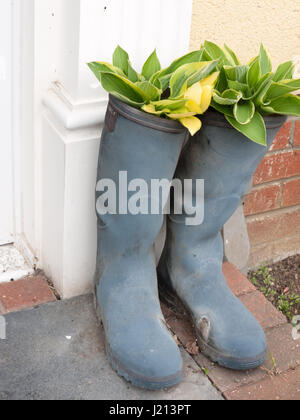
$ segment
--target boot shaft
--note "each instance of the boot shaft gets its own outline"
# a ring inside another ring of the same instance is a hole
[[[152,197],[152,181],[164,179],[171,184],[182,148],[189,136],[187,130],[178,122],[156,117],[131,107],[110,96],[100,147],[96,194],[96,209],[98,217],[98,262],[107,257],[117,256],[134,249],[137,254],[144,253],[152,247],[163,224],[163,208],[165,204],[161,198]],[[103,207],[107,204],[104,198],[104,183],[111,187],[110,191],[115,197],[112,213],[103,214]],[[146,214],[132,214],[130,205],[135,199],[137,192],[141,200],[137,205],[145,204]],[[158,208],[162,210],[158,214],[151,214],[152,200],[159,199]],[[143,188],[139,189],[140,184]]]
[[[204,223],[201,230],[208,236],[219,230],[235,211],[257,167],[271,146],[278,131],[286,121],[286,117],[276,116],[265,118],[267,133],[267,148],[251,141],[232,127],[221,114],[209,111],[203,118],[203,126],[199,133],[189,142],[180,160],[175,176],[180,179],[204,179]],[[172,215],[179,223],[183,222],[183,216]],[[195,196],[195,188],[192,192]]]

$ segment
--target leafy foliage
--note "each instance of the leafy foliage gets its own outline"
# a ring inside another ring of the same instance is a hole
[[[206,59],[211,60],[219,59],[219,66],[220,76],[213,95],[212,107],[219,112],[223,113],[230,124],[236,129],[253,141],[265,146],[266,144],[266,129],[263,117],[272,114],[300,116],[300,98],[290,93],[300,89],[300,79],[293,79],[293,75],[294,67],[291,61],[281,64],[274,74],[273,72],[271,60],[265,48],[261,45],[259,55],[251,60],[247,65],[242,65],[233,51],[226,45],[222,48],[210,42],[206,41],[203,46],[204,51],[203,55]]]
[[[126,51],[118,46],[113,55],[113,63],[93,62],[88,65],[102,85],[105,90],[122,101],[134,107],[158,116],[180,121],[193,135],[201,128],[201,121],[195,116],[205,112],[210,105],[215,84],[219,74],[216,70],[220,60],[204,60],[204,50],[195,51],[177,59],[167,69],[161,69],[161,65],[155,50],[146,61],[140,74],[133,68]]]
[[[225,44],[223,48],[206,40],[201,48],[175,60],[167,68],[162,69],[155,49],[143,66],[141,74],[133,68],[127,52],[119,46],[114,51],[112,64],[101,62],[93,62],[88,64],[91,69],[106,91],[129,105],[160,117],[167,118],[180,121],[194,135],[201,127],[201,122],[197,115],[201,115],[211,106],[220,113],[224,114],[228,122],[237,130],[253,141],[265,146],[267,133],[263,117],[272,114],[300,116],[300,98],[292,93],[300,88],[300,79],[293,79],[294,66],[291,61],[281,64],[274,73],[271,60],[265,48],[261,45],[259,55],[251,60],[245,65],[241,63],[236,54]]]

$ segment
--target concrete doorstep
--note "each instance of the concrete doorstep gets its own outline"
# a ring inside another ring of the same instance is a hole
[[[182,354],[184,362],[184,381],[178,386],[169,390],[155,391],[148,391],[137,389],[118,376],[110,367],[105,354],[103,329],[99,326],[94,312],[92,296],[88,295],[65,301],[59,301],[46,304],[30,309],[5,315],[6,325],[6,340],[0,340],[0,400],[221,400],[222,396],[215,388],[187,352],[182,349]]]
[[[224,273],[231,289],[260,322],[266,332],[269,353],[265,364],[257,369],[244,372],[231,371],[214,364],[202,355],[199,351],[193,328],[189,319],[176,302],[162,300],[162,308],[167,323],[181,349],[184,362],[184,381],[178,386],[168,390],[156,391],[148,391],[137,389],[118,376],[111,368],[107,360],[104,347],[104,333],[95,316],[92,295],[84,296],[64,301],[57,301],[44,276],[33,276],[11,283],[0,284],[0,400],[223,400],[300,400],[300,339],[293,334],[293,327],[279,311],[231,264],[224,263]],[[3,320],[5,323],[6,339],[3,339]]]

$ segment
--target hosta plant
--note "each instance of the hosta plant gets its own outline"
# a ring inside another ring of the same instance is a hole
[[[162,117],[180,121],[193,135],[201,128],[201,120],[195,116],[204,113],[210,106],[214,88],[219,75],[217,69],[220,59],[206,59],[204,49],[192,52],[174,61],[169,67],[162,69],[155,50],[150,56],[145,63],[140,74],[133,68],[127,52],[118,46],[113,55],[113,63],[97,62],[92,62],[88,65],[100,82],[105,90],[122,101],[145,112]]]
[[[300,116],[300,98],[292,93],[300,88],[300,79],[293,79],[294,66],[291,61],[281,64],[275,72],[273,72],[271,60],[266,50],[262,44],[259,55],[253,59],[246,65],[242,65],[234,52],[226,46],[222,48],[210,42],[205,42],[203,47],[204,51],[203,56],[206,60],[211,60],[220,59],[219,64],[220,76],[214,90],[211,106],[216,110],[225,115],[228,122],[236,129],[253,141],[266,146],[266,129],[263,117],[273,114]]]

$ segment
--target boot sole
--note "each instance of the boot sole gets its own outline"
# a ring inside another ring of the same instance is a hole
[[[145,377],[125,367],[119,359],[114,355],[108,342],[105,336],[105,347],[107,356],[110,364],[113,369],[118,375],[122,377],[128,382],[139,388],[142,388],[148,390],[159,390],[172,387],[177,385],[183,380],[183,376],[181,371],[169,377],[165,377],[160,379],[154,378]],[[94,304],[98,321],[103,325],[102,315],[95,292],[94,294]]]
[[[202,353],[215,363],[217,363],[221,366],[233,370],[244,371],[257,368],[262,365],[265,361],[267,356],[267,350],[258,356],[254,358],[250,358],[240,359],[231,357],[215,349],[207,344],[203,340],[199,335],[196,328],[194,327],[196,334],[199,347]]]
[[[197,340],[201,353],[207,357],[212,361],[219,364],[221,366],[232,370],[243,371],[257,368],[262,365],[265,361],[267,357],[267,349],[262,353],[256,357],[252,358],[246,358],[240,359],[229,356],[210,346],[203,340],[195,326],[194,319],[192,313],[188,307],[180,298],[177,293],[172,286],[168,273],[168,278],[166,279],[160,274],[158,274],[159,279],[164,282],[164,283],[172,294],[182,303],[191,321],[196,334]]]

